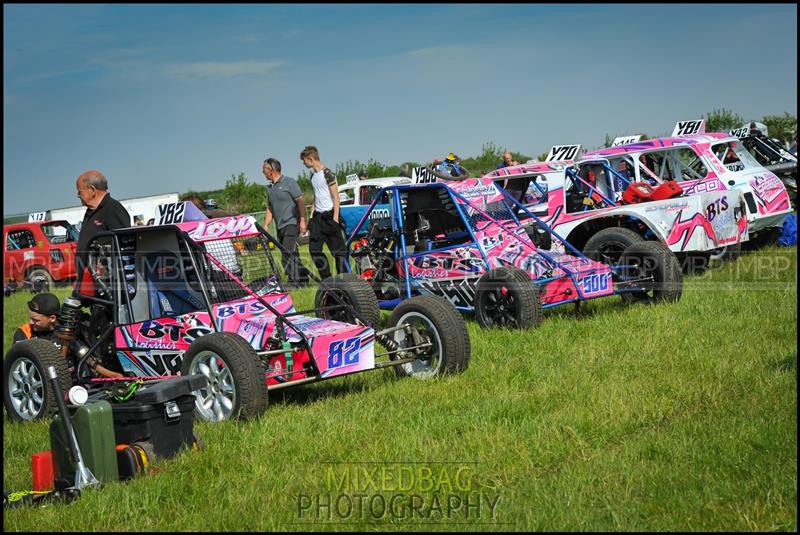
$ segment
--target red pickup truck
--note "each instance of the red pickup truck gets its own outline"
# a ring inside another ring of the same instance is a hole
[[[77,247],[79,233],[75,227],[66,221],[42,221],[4,225],[3,230],[4,253],[3,258],[3,277],[6,282],[13,281],[18,282],[27,281],[35,287],[43,289],[52,287],[54,281],[61,281],[75,278],[75,254]]]

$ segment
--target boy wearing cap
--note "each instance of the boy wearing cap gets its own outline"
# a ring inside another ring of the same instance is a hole
[[[60,303],[57,297],[50,293],[38,293],[27,303],[29,311],[29,322],[21,325],[15,332],[13,336],[13,343],[33,338],[40,338],[48,340],[60,347],[61,341],[55,334],[54,328],[57,322],[57,316],[60,310]]]

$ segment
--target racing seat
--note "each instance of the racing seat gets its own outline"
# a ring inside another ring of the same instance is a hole
[[[645,182],[631,182],[622,195],[623,202],[627,204],[634,204],[643,202],[663,200],[679,196],[685,192],[678,183],[673,181],[667,181],[654,187]]]
[[[156,251],[144,254],[144,275],[147,285],[150,304],[150,318],[169,316],[176,316],[205,309],[204,300],[188,286],[183,263],[178,255],[171,251]]]

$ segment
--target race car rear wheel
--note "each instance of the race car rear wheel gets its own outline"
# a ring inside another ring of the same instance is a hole
[[[623,227],[609,227],[599,231],[590,238],[586,243],[583,249],[584,254],[590,258],[611,266],[616,265],[625,249],[636,243],[644,241],[643,237],[633,230]]]
[[[369,283],[354,273],[343,273],[325,279],[322,284],[318,287],[315,299],[316,317],[350,323],[355,323],[356,319],[351,311],[343,308],[328,310],[318,310],[326,307],[339,306],[339,301],[333,296],[337,296],[353,309],[358,316],[362,318],[367,326],[374,327],[380,323],[380,311],[375,293]]]
[[[442,297],[430,295],[420,295],[404,301],[394,309],[390,317],[388,326],[409,325],[415,329],[424,343],[431,343],[430,347],[414,350],[419,356],[418,360],[395,366],[396,373],[400,376],[410,376],[421,378],[457,373],[465,370],[468,366],[471,354],[470,340],[464,319],[454,306]],[[396,343],[402,348],[412,347],[416,345],[413,335],[405,330],[396,330],[392,335]]]
[[[630,303],[676,302],[680,299],[682,292],[683,273],[676,257],[668,247],[660,242],[652,241],[645,241],[631,245],[624,251],[619,261],[620,265],[631,266],[620,271],[623,278],[642,278],[651,277],[652,281],[642,283],[643,291],[625,292],[621,294],[623,301]]]
[[[30,421],[46,417],[57,410],[55,396],[47,375],[47,368],[54,365],[61,390],[66,393],[72,385],[72,378],[67,361],[52,342],[44,339],[33,338],[14,343],[4,358],[4,403],[9,417],[16,421]]]
[[[206,379],[206,385],[195,392],[195,413],[202,421],[219,421],[232,418],[249,419],[258,416],[266,409],[268,402],[268,392],[265,377],[265,366],[252,347],[239,336],[233,333],[219,332],[205,335],[195,340],[184,355],[180,375],[202,374]]]
[[[526,272],[514,267],[502,267],[493,269],[487,272],[479,279],[476,287],[474,307],[477,321],[484,328],[493,326],[526,329],[538,326],[541,320],[542,310],[539,294],[532,282],[530,277]]]

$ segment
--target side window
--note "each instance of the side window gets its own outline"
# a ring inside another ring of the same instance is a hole
[[[705,178],[708,174],[708,170],[706,166],[697,154],[691,148],[685,147],[672,151],[673,163],[675,174],[681,180],[697,180]]]
[[[632,157],[628,155],[610,159],[609,164],[616,174],[617,175],[612,175],[616,193],[617,192],[622,192],[626,189],[630,182],[635,181],[635,168]]]
[[[535,204],[546,203],[548,200],[548,186],[546,177],[540,174],[532,177],[523,198],[523,204]]]
[[[654,184],[673,179],[672,175],[669,168],[667,151],[659,151],[646,153],[640,155],[637,162],[640,180],[646,181]]]
[[[757,167],[758,163],[743,147],[736,142],[727,142],[712,145],[712,151],[716,158],[730,171],[740,171],[752,167]]]
[[[359,191],[359,205],[366,205],[370,204],[377,190],[377,188],[373,186],[362,186]]]
[[[351,188],[346,190],[340,189],[339,192],[340,205],[344,206],[345,205],[350,205],[354,204],[354,198],[352,194],[353,192]]]
[[[22,229],[9,232],[7,236],[7,250],[11,251],[31,248],[35,246],[35,240],[33,234],[28,230]]]

